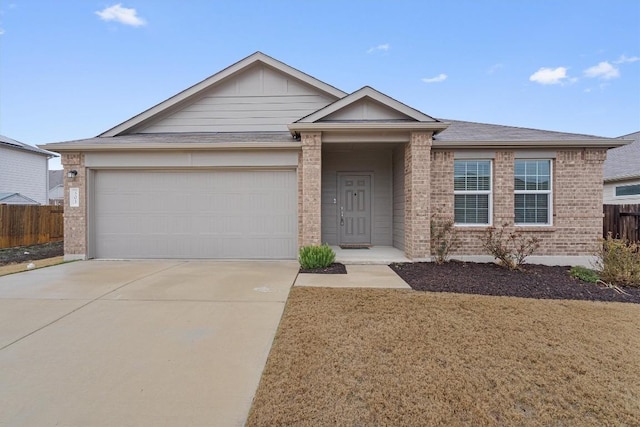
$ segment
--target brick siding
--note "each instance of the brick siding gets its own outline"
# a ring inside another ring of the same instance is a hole
[[[87,204],[86,181],[86,171],[84,161],[84,154],[80,153],[63,153],[61,159],[64,170],[63,178],[64,182],[64,248],[65,256],[87,255]],[[80,202],[80,207],[70,207],[69,188],[79,188]],[[78,173],[76,177],[72,179],[67,178],[67,173],[71,170],[76,170]]]
[[[553,168],[553,225],[536,227],[514,227],[514,163],[516,156],[514,151],[496,151],[493,163],[493,225],[497,227],[506,224],[507,231],[520,230],[527,236],[535,236],[541,239],[541,247],[534,255],[559,256],[589,256],[594,254],[602,227],[602,166],[607,153],[605,149],[569,149],[556,151],[556,158],[552,160]],[[436,216],[442,219],[453,219],[453,169],[454,155],[452,151],[439,150],[431,152],[431,202]],[[488,255],[482,248],[481,239],[488,227],[457,227],[460,246],[452,255]]]
[[[299,159],[298,177],[299,185],[299,246],[318,245],[321,243],[321,151],[322,146],[321,139],[321,133],[317,132],[303,132],[301,135],[302,149]]]
[[[430,253],[430,190],[431,170],[430,154],[432,142],[432,134],[428,132],[412,132],[409,142],[405,146],[404,184],[405,192],[405,254],[412,259],[418,259],[427,258]]]

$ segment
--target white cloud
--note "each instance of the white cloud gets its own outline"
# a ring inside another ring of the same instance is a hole
[[[421,80],[426,83],[437,83],[442,82],[447,79],[448,76],[446,74],[442,73],[432,78],[422,78]]]
[[[498,63],[493,65],[487,70],[488,75],[489,74],[493,74],[495,73],[504,67],[505,66],[501,63]]]
[[[618,60],[612,62],[615,64],[631,63],[633,62],[640,61],[640,57],[626,57],[625,55],[621,55]]]
[[[5,34],[5,30],[2,28],[0,28],[0,36],[4,34]]]
[[[589,68],[584,71],[584,74],[588,77],[595,78],[599,78],[607,80],[620,77],[620,73],[618,69],[605,60],[596,65]]]
[[[379,51],[382,52],[386,52],[390,49],[390,45],[389,43],[385,43],[374,47],[372,47],[366,51],[368,52],[366,53],[371,54]]]
[[[114,21],[122,24],[136,27],[146,25],[146,21],[138,16],[135,8],[124,8],[120,3],[106,8],[100,11],[96,11],[95,14],[105,21]]]
[[[563,67],[558,67],[554,69],[545,67],[543,67],[529,77],[529,80],[537,83],[545,85],[558,84],[562,84],[568,78],[567,73],[567,68]]]

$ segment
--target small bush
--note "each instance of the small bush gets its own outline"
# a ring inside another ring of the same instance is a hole
[[[597,254],[596,269],[600,272],[600,277],[604,282],[617,285],[640,286],[640,245],[636,243],[632,243],[626,240],[616,239],[615,240],[610,232],[606,239],[602,240],[599,250]]]
[[[448,260],[450,252],[456,249],[459,245],[457,234],[457,230],[455,229],[453,220],[438,220],[435,215],[433,215],[430,222],[431,238],[435,255],[435,262],[438,264],[442,264]]]
[[[507,224],[504,224],[500,229],[490,228],[484,235],[482,239],[482,247],[498,260],[500,264],[513,270],[520,269],[526,258],[534,253],[540,247],[540,239],[536,237],[527,237],[517,230],[506,234],[506,230]]]
[[[299,251],[299,262],[302,269],[313,269],[329,267],[335,260],[335,252],[326,244],[321,245],[309,246],[301,247]]]
[[[596,283],[600,278],[597,272],[591,269],[585,267],[579,266],[575,266],[570,269],[570,273],[571,277],[578,279],[585,282],[592,283]]]

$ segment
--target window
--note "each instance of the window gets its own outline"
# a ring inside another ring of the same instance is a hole
[[[454,216],[456,224],[475,225],[488,225],[491,223],[492,211],[491,195],[492,189],[492,180],[491,161],[487,160],[456,160],[454,163]]]
[[[551,160],[515,160],[514,180],[515,196],[514,204],[515,224],[524,225],[551,225],[552,188],[551,173]]]
[[[623,196],[627,196],[640,195],[640,184],[635,184],[633,185],[616,186],[615,189],[615,196],[618,197]]]

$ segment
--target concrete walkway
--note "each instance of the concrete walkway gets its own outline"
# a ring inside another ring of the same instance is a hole
[[[244,424],[279,322],[289,290],[296,277],[298,266],[296,262],[127,261],[85,261],[66,264],[0,277],[0,425],[22,426],[47,425],[83,426],[240,426]]]
[[[347,274],[299,274],[294,286],[340,287],[357,288],[389,288],[410,289],[410,286],[386,265],[346,265]]]

